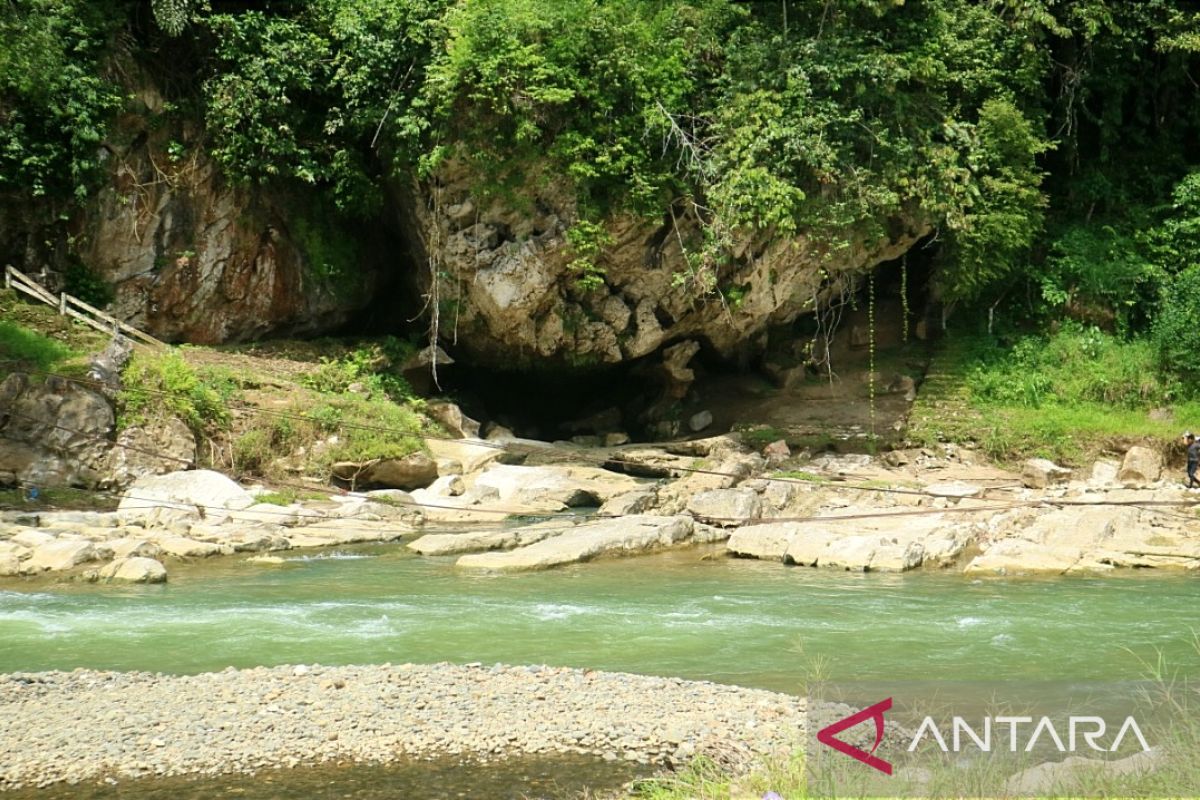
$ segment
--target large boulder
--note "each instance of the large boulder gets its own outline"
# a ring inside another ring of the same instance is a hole
[[[736,556],[760,559],[782,561],[794,539],[801,534],[802,525],[795,523],[769,523],[763,524],[746,525],[736,529],[731,535],[726,544],[727,551]]]
[[[467,416],[456,403],[440,400],[427,402],[425,406],[425,413],[432,419],[436,421],[452,436],[459,439],[477,438],[480,434],[480,423]]]
[[[0,472],[11,473],[17,481],[38,486],[70,485],[91,487],[96,486],[115,420],[113,408],[103,395],[80,385],[53,376],[40,383],[22,373],[12,373],[0,385]]]
[[[630,516],[593,522],[577,526],[565,532],[534,544],[505,552],[492,552],[467,555],[459,559],[456,566],[466,569],[503,572],[540,570],[560,565],[585,561],[601,555],[630,555],[662,548],[687,540],[694,530],[691,517]]]
[[[1163,466],[1162,456],[1158,451],[1142,446],[1134,446],[1128,450],[1123,460],[1118,476],[1118,480],[1127,486],[1144,486],[1155,482],[1161,477]]]
[[[407,490],[421,489],[429,485],[438,478],[438,463],[427,453],[418,451],[400,458],[380,459],[364,462],[340,462],[333,465],[332,471],[335,478],[349,483],[356,488],[374,487]]]
[[[511,503],[523,508],[543,510],[558,510],[564,507],[600,506],[613,497],[639,488],[640,484],[631,477],[595,467],[569,466],[524,466],[493,463],[476,477],[473,488],[475,492],[488,489],[495,490],[497,503]]]
[[[117,511],[127,520],[163,519],[162,511],[209,517],[224,518],[227,511],[245,509],[255,504],[255,498],[227,476],[211,470],[192,470],[139,478],[124,492]]]
[[[44,571],[59,571],[66,570],[97,559],[98,555],[92,542],[81,539],[59,539],[39,546],[33,550],[32,556],[21,564],[21,571],[30,574]]]
[[[694,516],[703,521],[720,526],[733,527],[759,518],[762,514],[762,497],[751,489],[740,488],[738,489],[716,489],[698,492],[689,499],[686,510]]]
[[[435,556],[511,549],[531,545],[551,537],[560,535],[572,529],[573,525],[569,522],[549,521],[533,525],[501,530],[491,530],[469,531],[461,533],[427,534],[408,544],[408,548],[422,555]]]
[[[134,556],[117,559],[111,562],[100,569],[98,575],[102,580],[113,580],[132,583],[161,583],[167,581],[167,572],[164,566],[157,560],[151,558]]]
[[[989,575],[1006,576],[1026,574],[1062,574],[1072,569],[1081,560],[1083,553],[1078,547],[1063,545],[1046,545],[1015,538],[997,541],[967,564],[964,570],[965,575]]]

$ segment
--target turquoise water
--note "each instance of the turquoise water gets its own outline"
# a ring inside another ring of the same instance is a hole
[[[83,667],[187,673],[241,666],[288,663],[469,662],[545,663],[707,679],[796,693],[812,677],[845,680],[989,679],[1120,680],[1141,677],[1159,653],[1180,672],[1200,676],[1200,657],[1193,642],[1200,627],[1200,583],[1195,576],[1144,576],[1034,580],[975,580],[956,575],[888,575],[836,573],[726,558],[701,561],[697,551],[594,563],[536,574],[473,577],[455,572],[452,559],[418,559],[396,545],[346,551],[339,557],[297,557],[281,567],[266,567],[232,559],[172,570],[172,581],[164,586],[130,587],[11,582],[0,586],[0,672]]]

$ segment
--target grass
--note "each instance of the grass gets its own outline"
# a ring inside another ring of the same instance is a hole
[[[229,403],[238,393],[238,383],[230,373],[218,367],[193,368],[179,352],[155,353],[136,352],[122,374],[122,388],[118,395],[118,427],[122,429],[143,423],[157,417],[174,416],[182,420],[198,435],[205,435],[228,428],[231,421]]]
[[[1026,337],[1006,348],[983,336],[951,334],[936,357],[909,416],[908,440],[924,447],[938,442],[975,443],[989,456],[1000,461],[1014,461],[1029,457],[1043,457],[1071,465],[1083,465],[1107,451],[1120,450],[1137,441],[1167,446],[1187,427],[1200,427],[1200,405],[1193,390],[1159,369],[1152,346],[1143,340],[1126,341],[1099,331],[1072,325],[1049,337]],[[1149,412],[1156,408],[1170,409],[1169,419],[1151,419]]]
[[[312,491],[302,491],[286,487],[260,494],[256,498],[256,502],[284,506],[288,506],[294,503],[306,500],[327,500],[329,494]]]
[[[87,510],[106,511],[115,510],[120,498],[115,495],[71,488],[49,488],[39,490],[38,498],[34,500],[28,499],[25,489],[10,489],[0,490],[0,508],[27,511],[54,510]]]
[[[430,430],[429,422],[411,405],[396,403],[384,397],[365,397],[357,395],[299,393],[285,412],[289,416],[255,415],[248,418],[232,442],[234,471],[273,478],[283,478],[287,470],[285,462],[298,457],[304,470],[328,472],[334,463],[343,461],[360,462],[376,459],[399,458],[424,449],[421,434]]]
[[[14,359],[18,364],[0,364],[0,374],[18,369],[52,370],[81,375],[87,366],[86,354],[100,351],[108,342],[109,337],[67,317],[60,316],[56,310],[46,305],[27,302],[13,290],[0,288],[0,359]]]
[[[629,791],[629,800],[738,800],[742,798],[758,800],[770,791],[787,800],[797,800],[808,797],[804,754],[799,752],[787,759],[761,760],[746,776],[734,777],[724,768],[710,759],[700,756],[674,774],[636,782]]]

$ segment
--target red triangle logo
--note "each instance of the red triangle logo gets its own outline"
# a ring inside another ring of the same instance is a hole
[[[855,713],[820,730],[817,734],[817,741],[890,776],[893,770],[892,764],[873,755],[882,740],[884,732],[884,713],[892,708],[892,697],[882,701]],[[837,734],[855,726],[868,719],[874,719],[876,731],[875,741],[869,753],[836,738]]]

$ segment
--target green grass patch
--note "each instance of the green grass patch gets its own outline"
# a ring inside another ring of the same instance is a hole
[[[698,757],[683,768],[672,774],[634,782],[627,796],[632,800],[731,800],[735,798],[760,798],[768,792],[775,792],[786,800],[797,800],[808,797],[806,763],[803,753],[798,752],[789,758],[762,760],[745,776],[733,777],[722,767],[707,757]]]
[[[284,506],[307,500],[314,500],[318,501],[328,499],[328,494],[312,491],[303,491],[285,487],[277,490],[257,495],[256,502]]]
[[[0,321],[0,363],[0,368],[5,372],[27,369],[50,371],[62,362],[78,357],[77,353],[65,343],[48,337],[35,330],[13,322]]]
[[[1104,451],[1137,440],[1175,440],[1185,427],[1200,428],[1200,405],[1192,389],[1159,369],[1153,344],[1144,339],[1128,340],[1073,324],[1050,336],[1028,336],[1005,348],[984,336],[952,335],[938,355],[910,413],[908,437],[913,444],[928,446],[938,442],[976,442],[989,457],[1004,461],[1040,456],[1073,465],[1084,464]],[[1149,412],[1157,407],[1171,410],[1170,419],[1151,419]]]
[[[196,433],[203,436],[227,429],[231,421],[229,403],[238,393],[238,383],[229,371],[219,367],[192,368],[177,351],[161,354],[138,352],[133,356],[122,375],[123,386],[118,395],[118,428],[123,429],[165,416],[175,416],[182,420]]]
[[[232,441],[235,472],[277,478],[285,477],[289,460],[292,467],[308,472],[328,473],[334,463],[345,461],[359,462],[377,459],[398,458],[426,449],[421,435],[429,431],[428,422],[412,404],[398,404],[385,397],[370,397],[349,394],[337,396],[325,395],[310,396],[296,400],[286,412],[291,416],[255,415]]]
[[[107,511],[115,510],[119,502],[119,496],[82,489],[70,488],[40,488],[36,499],[29,499],[26,489],[16,488],[0,490],[0,508],[24,511],[55,510],[84,510]]]

